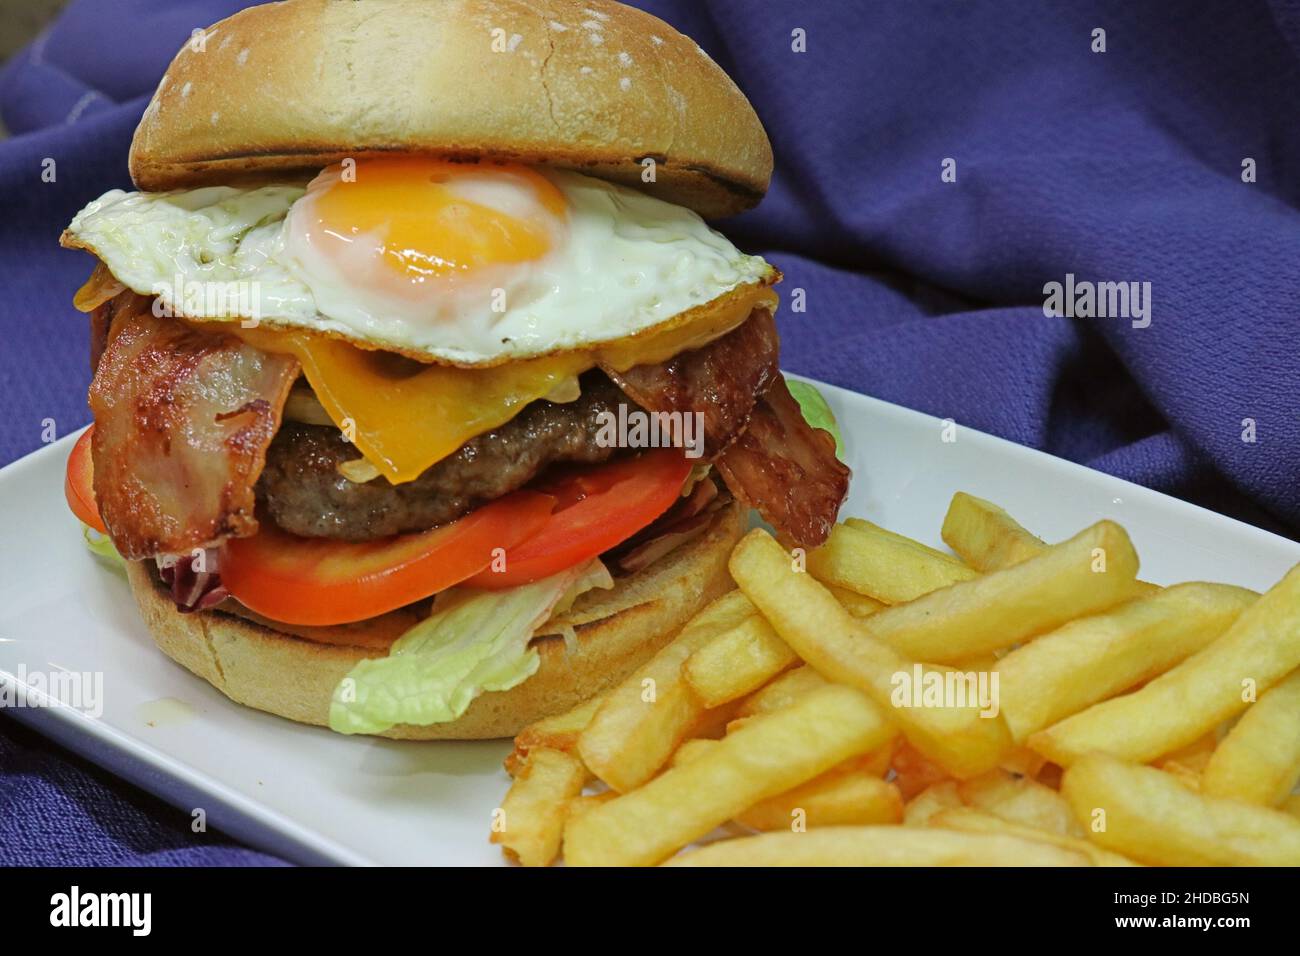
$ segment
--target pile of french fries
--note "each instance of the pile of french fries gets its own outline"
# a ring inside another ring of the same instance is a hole
[[[790,553],[762,529],[738,543],[729,562],[737,588],[706,607],[656,656],[609,692],[520,732],[506,766],[514,781],[493,819],[491,839],[523,865],[623,865],[1300,865],[1300,800],[1293,792],[1300,774],[1300,565],[1264,594],[1224,584],[1188,583],[1162,588],[1138,580],[1138,557],[1123,527],[1103,520],[1064,542],[1049,546],[992,503],[958,492],[942,525],[950,555],[858,519],[847,519],[816,551]]]

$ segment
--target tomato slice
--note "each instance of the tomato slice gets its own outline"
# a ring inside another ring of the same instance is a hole
[[[264,520],[255,536],[227,541],[218,568],[224,586],[246,607],[273,620],[297,625],[333,625],[368,619],[429,596],[461,582],[489,566],[496,548],[510,549],[545,526],[555,501],[549,495],[523,490],[497,500],[452,523],[429,531],[371,542],[355,543],[290,535]]]
[[[556,499],[556,511],[541,530],[506,553],[502,571],[490,567],[466,581],[467,585],[488,589],[502,589],[530,583],[594,558],[632,536],[660,516],[676,501],[692,466],[679,449],[664,448],[594,469],[588,468],[555,478],[538,488]]]
[[[78,439],[69,455],[65,476],[65,497],[72,512],[84,523],[102,534],[107,534],[107,530],[99,513],[93,487],[93,461],[91,453],[91,443],[94,428],[92,424]]]

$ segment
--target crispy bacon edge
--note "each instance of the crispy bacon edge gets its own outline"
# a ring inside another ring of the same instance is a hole
[[[192,553],[195,549],[219,547],[228,537],[253,535],[257,530],[254,487],[263,467],[268,446],[279,427],[283,405],[300,370],[296,358],[261,351],[224,332],[195,329],[174,319],[154,317],[147,298],[125,293],[109,310],[111,324],[88,396],[96,425],[92,445],[95,493],[103,519],[118,550],[128,559]]]
[[[833,436],[808,424],[779,371],[779,339],[772,313],[766,309],[756,309],[744,324],[711,343],[659,365],[639,366],[622,372],[604,369],[633,401],[652,412],[703,412],[706,459],[713,461],[732,493],[772,525],[782,540],[804,547],[815,547],[826,540],[847,494],[851,471],[836,457]]]
[[[780,377],[778,364],[779,338],[770,310],[756,309],[743,324],[705,346],[681,354],[662,364],[637,366],[623,371],[601,365],[606,374],[636,403],[653,412],[701,412],[707,460],[715,459],[742,434],[759,398],[773,381]]]
[[[715,464],[737,499],[756,509],[783,540],[808,549],[826,542],[848,492],[851,470],[835,456],[835,440],[829,433],[808,424],[782,377],[778,377],[769,387],[751,417],[746,430]]]

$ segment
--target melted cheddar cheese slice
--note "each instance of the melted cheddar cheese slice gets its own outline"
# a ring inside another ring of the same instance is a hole
[[[491,368],[465,368],[420,364],[392,353],[364,350],[343,341],[303,332],[240,330],[236,334],[269,351],[288,351],[298,358],[307,379],[327,414],[372,465],[393,484],[414,480],[431,465],[453,453],[468,440],[510,420],[529,403],[562,386],[593,365],[589,354],[575,353],[514,362]]]

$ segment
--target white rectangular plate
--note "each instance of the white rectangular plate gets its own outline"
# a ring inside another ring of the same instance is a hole
[[[500,864],[501,852],[487,842],[491,817],[509,785],[501,764],[508,742],[405,743],[338,736],[326,730],[296,724],[238,706],[164,657],[153,645],[123,580],[91,556],[63,499],[63,475],[72,435],[0,471],[0,681],[16,682],[16,673],[47,675],[60,670],[103,674],[102,715],[95,719],[69,706],[19,707],[6,712],[183,809],[204,808],[209,823],[254,845],[297,861],[359,864]],[[959,426],[954,441],[944,441],[943,424],[936,419],[837,388],[822,387],[841,424],[855,480],[843,516],[859,515],[934,545],[951,494],[960,489],[994,500],[1047,540],[1061,540],[1102,517],[1116,518],[1130,531],[1142,558],[1144,578],[1160,583],[1197,579],[1223,581],[1264,590],[1300,559],[1300,544],[1140,487]]]

